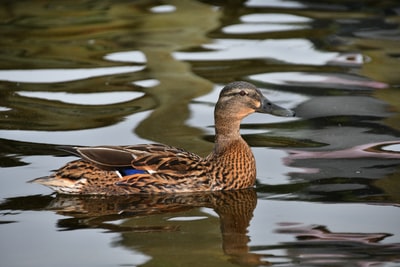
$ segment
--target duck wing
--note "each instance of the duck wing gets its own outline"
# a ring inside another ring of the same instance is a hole
[[[130,167],[137,170],[144,170],[151,174],[157,172],[167,172],[173,175],[174,172],[179,173],[185,172],[190,169],[192,165],[199,162],[202,158],[195,154],[175,147],[159,144],[140,144],[142,145],[120,146],[105,146],[83,147],[59,147],[63,150],[76,155],[96,165],[101,168],[109,170]]]
[[[135,155],[125,149],[121,146],[95,146],[91,147],[60,147],[60,149],[66,151],[94,164],[101,168],[106,169],[111,169],[121,167],[126,167],[131,165],[131,161],[135,158]]]

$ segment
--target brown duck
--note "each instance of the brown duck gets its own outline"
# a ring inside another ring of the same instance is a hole
[[[271,103],[254,85],[246,82],[234,82],[225,86],[220,93],[214,112],[216,133],[214,149],[209,155],[203,158],[193,153],[177,148],[161,144],[143,144],[127,146],[65,147],[61,148],[82,158],[69,163],[50,176],[35,179],[34,182],[47,186],[59,193],[65,194],[110,195],[138,194],[173,193],[243,189],[251,187],[255,184],[256,174],[255,160],[250,148],[240,135],[240,124],[242,119],[252,113],[256,112],[288,117],[294,116],[294,112]]]

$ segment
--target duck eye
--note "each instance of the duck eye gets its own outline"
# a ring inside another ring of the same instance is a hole
[[[247,92],[243,90],[242,89],[239,93],[239,95],[243,96],[247,95]]]

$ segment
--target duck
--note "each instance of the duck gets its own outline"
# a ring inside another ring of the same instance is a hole
[[[205,158],[196,154],[177,147],[161,144],[142,144],[119,146],[62,146],[61,149],[80,158],[68,163],[48,176],[37,178],[31,181],[46,186],[60,194],[83,195],[120,195],[143,194],[176,193],[186,193],[208,191],[235,190],[254,187],[256,179],[256,162],[250,147],[242,137],[240,133],[240,124],[243,119],[254,112],[286,117],[294,117],[296,112],[275,104],[268,100],[256,86],[250,83],[242,81],[236,81],[228,84],[221,90],[214,110],[215,136],[214,148]]]

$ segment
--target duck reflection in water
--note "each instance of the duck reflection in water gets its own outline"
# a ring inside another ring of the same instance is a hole
[[[192,261],[201,262],[207,254],[215,256],[216,249],[220,250],[220,239],[222,233],[222,246],[224,254],[229,257],[231,262],[249,265],[268,264],[261,261],[261,255],[249,253],[247,229],[257,203],[257,196],[254,189],[243,189],[243,190],[208,192],[185,194],[171,194],[112,196],[82,196],[58,195],[46,208],[54,211],[61,215],[73,217],[59,220],[58,226],[64,230],[73,230],[85,228],[98,228],[113,232],[121,233],[121,239],[114,244],[130,248],[135,250],[139,247],[146,247],[145,252],[155,260],[176,265],[178,260],[184,266]],[[226,261],[226,257],[221,254],[217,253],[217,258],[209,257],[213,265],[218,260],[222,264]],[[219,216],[220,233],[216,234],[214,230],[218,223],[218,219],[210,213],[210,209]],[[111,221],[124,220],[120,225]]]

